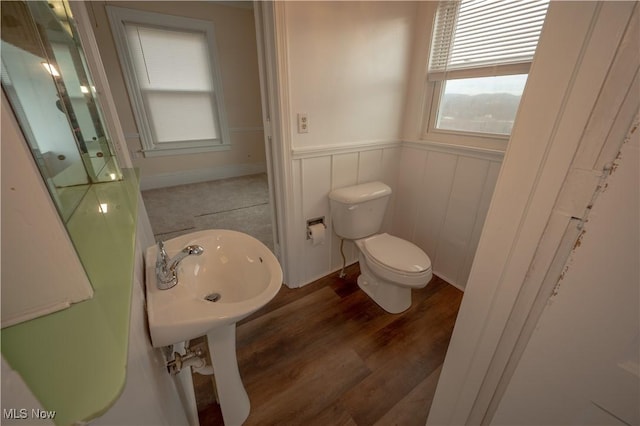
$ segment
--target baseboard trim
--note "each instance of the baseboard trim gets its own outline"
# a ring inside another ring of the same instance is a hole
[[[294,285],[287,283],[283,283],[289,288],[299,288],[311,284],[320,279],[325,278],[341,270],[343,268],[341,267],[331,269],[326,273],[320,274],[316,276],[309,279],[302,283],[296,283],[299,285]],[[460,285],[454,281],[442,274],[436,271],[433,271],[433,274],[464,293],[465,287]],[[358,262],[357,258],[356,260],[347,261],[345,268],[350,266]]]
[[[160,174],[149,176],[141,176],[140,189],[143,190],[155,189],[187,184],[216,180],[243,176],[267,172],[266,163],[249,163],[245,164],[227,165],[201,169],[196,169],[177,172]]]
[[[439,272],[434,270],[432,273],[448,283],[449,284],[463,292],[465,291],[465,287],[457,283],[453,280],[440,273]]]

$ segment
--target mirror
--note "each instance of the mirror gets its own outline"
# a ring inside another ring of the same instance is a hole
[[[1,10],[2,27],[1,40],[2,69],[1,74],[2,86],[10,102],[38,166],[64,222],[68,220],[91,184],[122,179],[110,141],[103,124],[100,108],[96,100],[96,91],[91,79],[67,1],[53,0],[49,1],[27,1],[3,2]]]

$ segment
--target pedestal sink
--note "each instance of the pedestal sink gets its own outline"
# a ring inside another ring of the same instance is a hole
[[[224,421],[228,425],[242,424],[249,414],[250,404],[239,373],[237,364],[235,331],[236,323],[267,304],[278,292],[282,283],[282,270],[276,258],[266,246],[251,236],[239,232],[227,230],[205,230],[184,235],[165,241],[165,249],[170,258],[189,245],[198,245],[204,248],[203,255],[186,257],[177,268],[178,285],[166,290],[158,290],[155,268],[158,246],[152,246],[146,250],[146,278],[147,310],[152,343],[154,347],[162,347],[206,335],[212,360],[217,390]]]

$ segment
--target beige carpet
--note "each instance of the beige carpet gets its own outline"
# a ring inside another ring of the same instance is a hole
[[[156,240],[167,240],[180,235],[204,229],[228,229],[243,232],[257,238],[273,251],[273,241],[268,194],[267,174],[254,175],[143,191],[142,195]]]

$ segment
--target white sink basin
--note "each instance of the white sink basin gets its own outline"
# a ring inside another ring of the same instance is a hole
[[[205,250],[199,255],[189,255],[182,260],[177,269],[177,284],[169,289],[162,290],[158,289],[155,267],[159,249],[157,245],[146,249],[146,277],[147,311],[152,344],[157,348],[196,338],[206,334],[213,367],[217,393],[225,425],[241,425],[250,413],[250,402],[239,373],[235,348],[235,332],[236,322],[256,311],[272,300],[282,285],[282,270],[276,258],[266,246],[251,236],[239,232],[227,230],[205,230],[177,237],[163,243],[168,256],[172,258],[186,246],[199,245]]]
[[[282,270],[276,258],[268,248],[255,238],[239,232],[227,230],[205,230],[177,237],[165,242],[165,249],[171,258],[188,245],[198,245],[204,248],[203,255],[189,256],[182,260],[177,269],[178,285],[166,290],[158,290],[155,266],[158,249],[157,245],[146,250],[147,307],[152,344],[156,347],[165,346],[202,336],[218,326],[234,324],[262,307],[276,295],[282,285]]]

